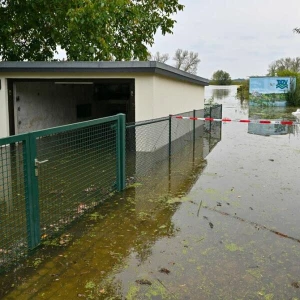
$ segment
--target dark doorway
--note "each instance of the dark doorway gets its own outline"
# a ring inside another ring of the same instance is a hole
[[[126,122],[128,123],[135,122],[135,108],[134,85],[134,79],[127,80],[123,80],[104,80],[98,81],[94,83],[94,101],[101,103],[101,109],[104,115],[102,116],[107,116],[114,115],[120,113],[126,114]]]

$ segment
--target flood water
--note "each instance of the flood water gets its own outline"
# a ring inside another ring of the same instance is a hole
[[[232,122],[222,125],[222,139],[217,142],[207,139],[197,141],[196,149],[203,149],[203,144],[212,143],[211,151],[207,156],[188,147],[173,157],[171,172],[169,162],[163,163],[147,180],[135,183],[132,187],[99,206],[95,211],[87,214],[79,223],[38,251],[24,263],[24,268],[0,276],[0,299],[214,299],[300,299],[300,186],[299,182],[300,168],[300,138],[298,125],[283,127],[260,124],[267,127],[252,127],[245,123]],[[207,87],[206,98],[214,97],[214,101],[223,104],[223,118],[240,119],[254,118],[293,119],[291,113],[295,108],[268,108],[261,110],[248,107],[246,100],[242,103],[236,99],[236,87]]]

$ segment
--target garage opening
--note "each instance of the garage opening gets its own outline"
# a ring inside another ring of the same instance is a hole
[[[126,114],[126,122],[135,122],[135,83],[134,79],[105,79],[97,80],[93,79],[89,80],[75,79],[58,79],[48,80],[10,79],[8,83],[9,89],[9,99],[10,135],[20,134],[32,131],[44,129],[114,115],[120,113]]]

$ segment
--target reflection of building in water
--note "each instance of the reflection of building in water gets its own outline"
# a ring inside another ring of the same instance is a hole
[[[294,133],[294,126],[285,125],[279,124],[267,124],[253,123],[249,123],[248,126],[248,133],[252,134],[268,136],[271,135],[283,135],[291,133]]]

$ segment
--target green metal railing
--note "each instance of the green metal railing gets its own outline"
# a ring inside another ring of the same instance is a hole
[[[21,135],[0,139],[0,270],[28,254],[28,250],[35,248],[41,244],[42,240],[50,237],[61,230],[88,210],[92,208],[115,192],[125,189],[125,115],[120,115],[43,130]]]

